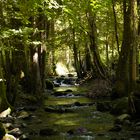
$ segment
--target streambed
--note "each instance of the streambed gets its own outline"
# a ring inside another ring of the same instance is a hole
[[[101,112],[96,109],[96,105],[97,101],[86,97],[85,95],[89,89],[82,86],[66,86],[64,87],[59,87],[55,88],[55,91],[45,91],[48,98],[44,99],[44,105],[38,106],[39,105],[33,106],[21,107],[15,115],[13,113],[13,116],[8,118],[4,122],[5,125],[9,126],[9,134],[11,134],[18,138],[17,140],[139,140],[139,135],[134,132],[127,129],[123,129],[120,131],[110,131],[114,126],[114,121],[116,118],[108,112]],[[48,95],[49,92],[49,97]]]
[[[49,98],[44,101],[44,105],[46,109],[44,112],[44,109],[40,109],[35,111],[35,115],[33,119],[30,121],[25,121],[28,126],[28,127],[31,132],[28,131],[27,133],[33,135],[30,135],[30,139],[33,140],[126,140],[138,140],[138,138],[133,136],[131,132],[130,131],[126,131],[116,132],[108,131],[113,127],[114,119],[116,118],[109,113],[103,113],[96,110],[96,101],[95,101],[84,96],[83,92],[81,96],[77,96],[75,95],[80,93],[79,92],[77,87],[65,87],[61,87],[56,89],[60,93],[62,91],[72,90],[72,96],[58,96],[50,95]],[[48,129],[54,131],[51,135],[46,133],[42,134],[44,135],[39,135],[39,131],[43,129],[47,131]],[[26,128],[24,131],[26,135],[26,130]]]

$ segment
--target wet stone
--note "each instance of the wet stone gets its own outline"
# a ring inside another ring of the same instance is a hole
[[[23,134],[20,138],[20,140],[30,140],[29,135],[27,134]]]
[[[79,102],[75,102],[74,105],[76,106],[80,106],[83,105]]]
[[[63,91],[66,92],[74,92],[70,89],[65,90],[67,91]]]
[[[114,127],[109,130],[110,131],[114,132],[118,132],[122,130],[122,125],[115,125]]]
[[[17,137],[21,136],[23,132],[18,128],[15,128],[8,133],[14,136]]]
[[[59,134],[58,131],[55,130],[51,128],[44,128],[40,130],[39,135],[42,136],[48,136],[55,135]]]

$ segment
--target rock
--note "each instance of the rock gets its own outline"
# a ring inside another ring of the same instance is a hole
[[[26,128],[27,126],[27,124],[26,123],[22,123],[21,126],[22,128]]]
[[[9,134],[14,135],[12,136],[18,137],[22,135],[22,132],[19,128],[16,128],[12,129],[10,132],[9,130]]]
[[[46,107],[43,109],[47,112],[57,112],[55,111],[57,110],[52,107],[48,107],[50,106]]]
[[[71,129],[66,132],[70,135],[79,135],[88,133],[87,129],[82,127],[78,127],[80,128],[72,129]]]
[[[26,111],[36,111],[37,110],[37,106],[25,106],[24,109]]]
[[[50,80],[47,80],[45,81],[46,85],[46,89],[52,90],[54,87],[53,81],[52,83]]]
[[[52,94],[55,96],[64,96],[68,93],[65,93],[62,91],[57,91]]]
[[[140,122],[136,122],[138,123],[135,123],[133,127],[135,131],[140,131]]]
[[[79,102],[75,102],[74,105],[76,106],[80,106],[83,105]]]
[[[60,83],[57,83],[57,81],[53,81],[54,86],[56,87],[60,87]]]
[[[60,86],[61,82],[66,78],[62,77],[57,77],[59,78],[56,78],[55,82],[59,84]]]
[[[140,116],[140,99],[138,97],[134,97],[133,100],[135,108],[136,111],[134,115],[135,115],[135,117],[139,118]]]
[[[65,95],[67,96],[65,97],[73,97],[75,96],[71,93],[69,93]]]
[[[70,89],[68,89],[63,92],[69,93],[70,92],[74,92]]]
[[[122,123],[126,122],[126,120],[130,120],[130,118],[131,118],[129,114],[123,114],[119,116],[118,116],[116,120],[115,119],[115,124],[124,124]]]
[[[66,132],[70,135],[73,135],[75,131],[74,129],[71,129]]]
[[[16,118],[10,117],[3,117],[5,118],[0,118],[0,122],[5,123],[14,123],[15,119]]]
[[[68,77],[74,77],[74,75],[72,74],[68,74]]]
[[[2,140],[17,140],[14,136],[9,134],[5,134],[5,135]]]
[[[12,124],[13,123],[5,123],[3,124],[4,128],[5,128],[9,130],[13,129],[14,128]]]
[[[101,101],[103,102],[98,102],[96,103],[96,107],[98,111],[103,111],[101,112],[110,111],[111,110],[111,106],[110,102],[105,102]]]
[[[60,83],[68,85],[74,85],[75,84],[75,80],[72,78],[66,78]]]
[[[102,133],[99,133],[98,136],[104,136],[106,134]]]
[[[50,136],[59,134],[58,131],[55,130],[51,128],[43,128],[45,129],[41,129],[39,133],[40,136]]]
[[[10,115],[11,111],[11,108],[7,108],[7,109],[0,113],[0,117],[8,117],[6,116]]]
[[[19,112],[18,118],[25,119],[27,119],[31,117],[31,113],[30,115],[29,113],[25,111],[20,111],[22,112]]]
[[[115,125],[114,127],[109,130],[110,131],[114,132],[118,132],[122,130],[122,125]]]
[[[20,140],[30,140],[29,135],[27,134],[23,134],[20,138]]]
[[[116,99],[113,103],[112,107],[110,112],[115,115],[128,114],[130,109],[129,110],[128,97],[124,97],[122,98]]]
[[[4,138],[3,137],[6,133],[5,129],[2,123],[0,121],[0,139]]]

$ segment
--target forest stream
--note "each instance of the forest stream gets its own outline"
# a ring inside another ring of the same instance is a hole
[[[30,107],[21,109],[21,114],[14,121],[13,126],[15,131],[11,131],[11,135],[20,135],[19,140],[56,140],[140,140],[136,135],[134,135],[132,131],[125,130],[117,131],[110,131],[113,127],[115,117],[108,112],[103,112],[97,111],[96,106],[96,100],[91,99],[86,97],[85,93],[88,89],[83,90],[81,86],[69,86],[67,87],[57,87],[54,91],[50,91],[51,93],[47,99],[44,99],[44,107],[38,108]],[[15,128],[18,127],[19,129]]]

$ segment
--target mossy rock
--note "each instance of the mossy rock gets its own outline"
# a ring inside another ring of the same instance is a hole
[[[54,86],[53,82],[49,80],[47,80],[45,81],[46,85],[46,89],[53,90]]]
[[[6,132],[4,127],[2,123],[0,123],[0,139],[1,139],[5,136]]]
[[[140,98],[135,96],[134,98],[133,96],[133,101],[135,108],[135,113],[133,114],[134,116],[139,118],[140,116]]]
[[[128,97],[123,97],[121,98],[120,98],[114,101],[112,105],[111,113],[115,115],[119,115],[123,114],[127,113],[125,114],[129,113],[129,109],[130,111],[129,106]]]

